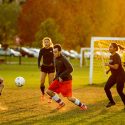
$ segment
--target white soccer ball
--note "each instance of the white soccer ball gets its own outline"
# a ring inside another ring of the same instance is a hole
[[[22,77],[20,76],[15,78],[15,82],[16,86],[21,87],[25,84],[25,79]]]

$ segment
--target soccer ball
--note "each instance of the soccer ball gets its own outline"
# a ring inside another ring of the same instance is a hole
[[[20,76],[15,78],[15,82],[16,86],[21,87],[25,84],[25,79],[22,77]]]

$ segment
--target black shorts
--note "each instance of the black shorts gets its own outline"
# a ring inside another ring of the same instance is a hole
[[[41,67],[41,71],[49,74],[50,73],[54,73],[55,71],[55,70],[54,66],[48,66],[42,65]]]

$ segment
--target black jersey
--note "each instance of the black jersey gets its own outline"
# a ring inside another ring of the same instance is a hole
[[[116,54],[110,56],[110,60],[109,64],[111,65],[118,64],[119,65],[118,69],[116,69],[110,68],[112,75],[117,75],[115,76],[120,75],[124,75],[124,70],[122,66],[121,59],[118,53],[114,53]]]
[[[54,62],[53,58],[54,58],[53,52],[53,48],[51,46],[49,49],[43,48],[40,50],[38,58],[38,67],[40,67],[40,65],[41,57],[43,60],[42,65],[49,66],[54,66]]]
[[[59,76],[61,79],[62,77],[63,81],[67,81],[72,79],[72,77],[70,73],[73,71],[73,68],[69,61],[67,60],[65,56],[62,55],[60,56],[55,59],[56,74],[55,80],[56,78],[57,80]]]

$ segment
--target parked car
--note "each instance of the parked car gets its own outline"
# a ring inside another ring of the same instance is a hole
[[[27,57],[34,57],[33,53],[28,49],[24,47],[20,47],[22,48],[16,48],[15,50],[21,53],[22,56]]]
[[[73,59],[75,58],[74,54],[72,54],[68,51],[66,50],[62,50],[62,54],[68,58]]]
[[[33,53],[34,57],[38,58],[40,49],[34,48],[29,48],[29,50]]]
[[[62,54],[67,57],[70,57],[70,53],[68,51],[64,50],[62,50]]]
[[[73,55],[71,56],[77,59],[80,59],[80,54],[74,50],[70,50],[70,54]]]
[[[90,51],[85,51],[84,54],[84,58],[90,59],[91,53]]]
[[[2,48],[0,48],[0,55],[1,55],[5,56],[3,55],[11,56],[21,56],[20,52],[18,52],[10,48],[9,48],[6,50],[5,50]]]
[[[12,56],[21,56],[21,53],[12,49],[8,50],[10,51]]]

